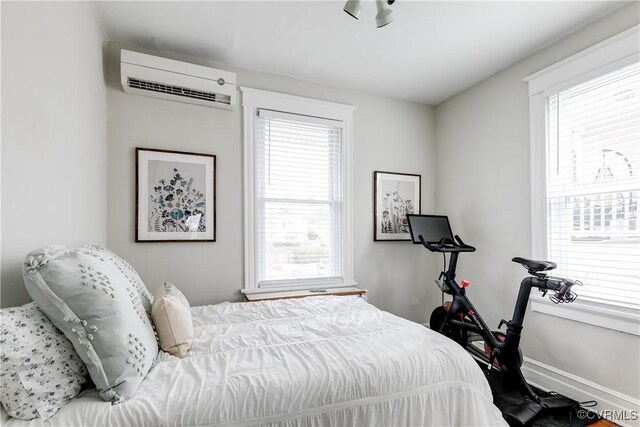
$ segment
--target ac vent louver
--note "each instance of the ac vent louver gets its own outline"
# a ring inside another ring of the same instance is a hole
[[[231,97],[227,95],[223,95],[214,93],[199,91],[179,86],[175,86],[132,78],[128,78],[127,83],[130,88],[168,94],[177,96],[181,96],[189,98],[202,100],[230,105],[231,103]]]

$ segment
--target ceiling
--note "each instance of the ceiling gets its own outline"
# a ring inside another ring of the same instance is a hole
[[[619,7],[626,2],[606,1],[572,1],[502,2],[418,1],[398,0],[392,5],[396,20],[384,28],[376,28],[374,19],[376,8],[373,2],[365,1],[358,22],[342,11],[344,2],[324,1],[240,1],[178,2],[147,1],[137,2],[96,2],[96,8],[108,39],[160,51],[168,51],[207,59],[235,66],[435,105],[569,33]]]

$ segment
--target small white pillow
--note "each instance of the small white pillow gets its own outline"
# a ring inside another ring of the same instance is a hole
[[[193,326],[190,306],[187,300],[181,292],[172,284],[165,282],[156,292],[151,312],[153,321],[155,326],[162,350],[174,356],[182,358],[186,355],[192,344],[193,340]]]

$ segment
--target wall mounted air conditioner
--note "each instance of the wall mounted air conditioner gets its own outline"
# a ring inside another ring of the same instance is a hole
[[[207,67],[125,50],[121,50],[121,82],[125,92],[175,101],[233,110],[236,100],[236,74]]]

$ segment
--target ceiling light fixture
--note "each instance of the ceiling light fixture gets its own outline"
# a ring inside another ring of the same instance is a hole
[[[387,25],[394,20],[393,12],[388,6],[393,4],[396,0],[375,0],[377,9],[377,14],[375,18],[377,27],[380,28]],[[353,18],[358,19],[362,5],[362,0],[348,0],[344,6],[343,10]]]
[[[343,10],[352,17],[358,20],[358,16],[361,10],[362,2],[362,0],[348,0],[345,5]]]
[[[385,26],[392,22],[394,18],[392,10],[389,8],[389,4],[393,4],[393,0],[390,3],[386,0],[376,0],[376,6],[378,12],[375,18],[376,22],[377,28],[380,28]]]

